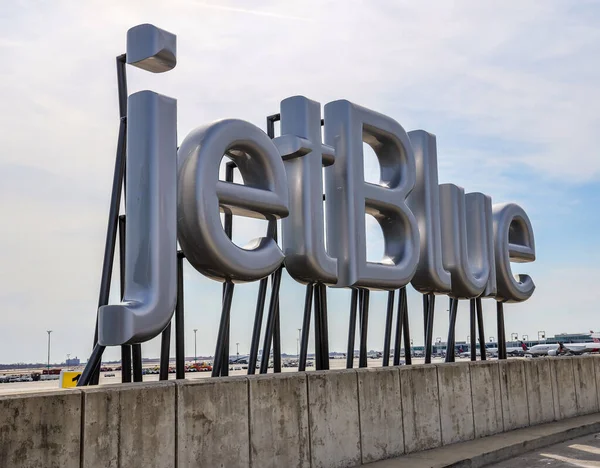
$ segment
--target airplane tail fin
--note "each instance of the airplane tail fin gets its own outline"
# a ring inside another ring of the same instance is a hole
[[[528,351],[529,349],[526,343],[522,341],[521,342],[521,346],[523,350],[524,351]]]

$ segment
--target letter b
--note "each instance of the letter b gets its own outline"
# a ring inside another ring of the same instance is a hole
[[[326,144],[335,148],[336,162],[325,169],[326,179],[327,241],[330,255],[338,258],[338,287],[350,287],[355,286],[379,289],[395,289],[406,285],[415,273],[419,257],[419,233],[415,217],[406,204],[406,198],[415,185],[415,163],[413,151],[407,133],[395,120],[344,100],[329,103],[325,107],[325,136]],[[366,262],[365,213],[372,215],[378,222],[383,232],[385,244],[384,258],[379,262]],[[381,176],[379,184],[366,183],[364,179],[363,154],[363,142],[369,144],[375,152],[381,167]]]

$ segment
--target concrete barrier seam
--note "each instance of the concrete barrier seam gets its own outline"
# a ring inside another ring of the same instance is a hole
[[[175,459],[174,464],[175,468],[178,468],[179,464],[179,420],[179,388],[177,385],[174,390],[174,402],[175,406],[174,411],[175,424],[174,431],[174,453]]]
[[[307,407],[308,429],[308,435],[309,457],[309,463],[311,467],[313,467],[312,440],[311,420],[310,415],[310,407],[311,409],[310,401],[309,380],[308,375],[304,372],[305,376],[305,380],[307,396]]]
[[[363,438],[361,418],[361,407],[360,402],[361,394],[358,371],[355,373],[356,381],[357,400],[358,404],[358,417],[359,439],[359,445],[361,464],[364,464],[363,451]]]
[[[470,389],[470,393],[472,410],[473,430],[473,434],[475,440],[477,438],[475,420],[475,408],[473,396],[473,391],[474,393],[472,378],[471,366],[469,363],[469,375]]]
[[[117,407],[119,410],[119,414],[117,420],[117,466],[120,468],[122,467],[122,452],[121,448],[122,438],[122,414],[121,389],[117,393]]]
[[[527,376],[528,374],[527,370],[525,367],[525,363],[522,364],[522,365],[525,384],[525,390],[526,398],[528,394],[529,396],[529,388]],[[527,399],[528,426],[532,425],[531,424],[531,414],[529,402]],[[536,368],[536,374],[538,382],[539,382],[539,369]]]
[[[598,400],[597,396],[598,392],[596,377],[595,365],[594,358],[590,357],[590,359],[592,366],[592,372],[594,377],[593,382],[595,393],[595,398],[596,402],[595,409],[596,411],[600,411],[600,405],[598,404]]]
[[[498,367],[498,386],[499,394],[500,406],[500,410],[501,418],[500,418],[502,426],[502,432],[505,432],[504,413],[503,395],[502,394],[503,390],[502,387],[500,366],[498,362],[497,360],[495,365]]]
[[[401,419],[400,417],[402,436],[402,441],[403,453],[406,453],[406,441],[405,437],[404,418],[404,407],[402,395],[402,384],[400,376],[400,370],[398,365],[396,374],[398,381],[400,407],[401,411]]]
[[[85,392],[81,392],[81,400],[80,404],[81,408],[80,439],[80,457],[79,464],[80,468],[84,467],[83,462],[84,464],[84,436],[85,430],[84,432],[85,426]]]
[[[442,410],[441,397],[439,379],[439,371],[437,366],[435,366],[437,388],[438,406],[438,413],[439,417],[438,421],[439,423],[440,437],[440,446],[444,445],[443,441],[444,441],[443,429],[442,424]]]
[[[250,379],[248,379],[247,386],[247,393],[248,413],[248,417],[247,421],[248,427],[248,433],[249,441],[248,448],[249,456],[248,460],[249,466],[251,468],[254,466],[254,462],[252,454],[253,450],[252,449],[253,440],[252,423],[253,418],[252,413],[252,406],[251,401],[252,395],[251,389],[252,385],[251,384]]]
[[[573,377],[573,382],[575,393],[574,391],[575,401],[575,407],[576,415],[579,415],[579,407],[580,407],[578,395],[578,390],[576,387],[575,368],[575,363],[572,358],[571,360],[571,364]]]
[[[557,410],[554,404],[555,398],[555,396],[554,391],[555,393],[554,386],[552,380],[552,366],[551,361],[547,360],[547,365],[550,377],[550,384],[552,396],[553,406],[553,410],[554,416],[553,420],[556,421],[558,420]]]

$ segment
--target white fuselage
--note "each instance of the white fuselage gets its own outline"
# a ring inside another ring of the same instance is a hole
[[[558,344],[540,344],[532,347],[528,349],[527,354],[531,354],[533,356],[539,356],[548,355],[558,350],[559,346]]]
[[[586,343],[568,343],[563,345],[565,351],[570,352],[574,354],[581,354],[595,352],[600,352],[600,343],[592,342]]]

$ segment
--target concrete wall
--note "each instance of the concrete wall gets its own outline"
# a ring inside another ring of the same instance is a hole
[[[348,467],[523,427],[599,411],[600,385],[600,356],[588,356],[459,363],[240,377],[130,384],[0,397],[0,467],[90,468],[99,466],[112,468],[265,467],[305,468],[314,467]]]

